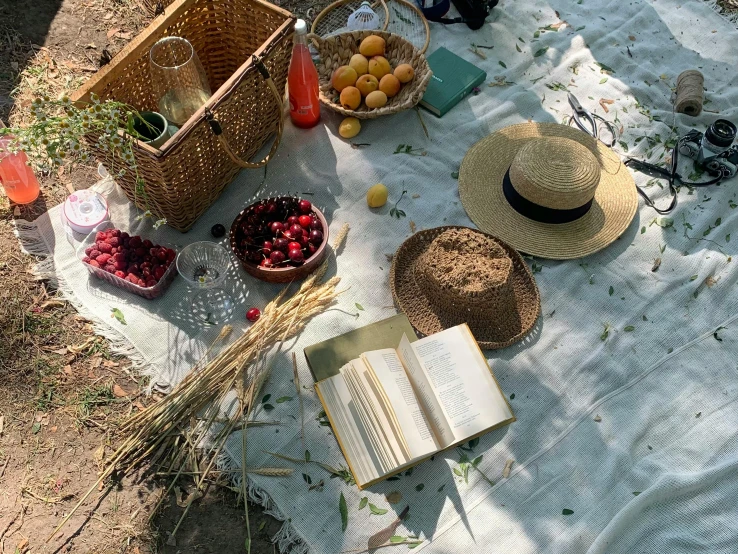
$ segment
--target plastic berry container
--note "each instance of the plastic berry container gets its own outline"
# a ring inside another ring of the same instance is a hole
[[[164,274],[158,281],[156,285],[149,287],[143,287],[125,280],[101,268],[95,267],[83,261],[86,256],[85,250],[96,243],[95,237],[98,232],[116,228],[114,224],[107,220],[94,228],[86,237],[77,249],[76,254],[77,258],[87,269],[92,276],[107,282],[121,289],[150,300],[162,296],[177,275],[176,264],[176,258],[171,261]],[[161,243],[154,246],[165,247],[173,250],[178,253],[177,248],[171,244]]]

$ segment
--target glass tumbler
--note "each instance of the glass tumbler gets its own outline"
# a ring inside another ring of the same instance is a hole
[[[215,243],[205,241],[192,243],[181,251],[176,260],[177,269],[180,274],[196,292],[191,301],[192,314],[196,320],[210,324],[219,324],[229,320],[235,305],[233,298],[222,288],[225,282],[227,274],[232,265],[230,254],[225,248]]]
[[[204,69],[191,43],[186,39],[179,37],[166,37],[155,43],[150,50],[150,70],[153,92],[158,100],[159,112],[174,125],[181,126],[210,98],[211,92]]]

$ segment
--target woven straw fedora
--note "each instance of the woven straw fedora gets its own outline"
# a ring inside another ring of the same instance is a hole
[[[390,276],[390,284],[394,300],[416,329],[424,335],[429,335],[466,322],[480,346],[485,349],[502,348],[520,340],[532,329],[540,313],[540,296],[533,276],[519,253],[503,242],[481,231],[464,227],[446,226],[415,233],[402,244],[394,256]]]
[[[462,203],[471,220],[482,230],[500,238],[521,252],[545,258],[570,259],[586,256],[607,246],[620,236],[630,224],[638,208],[638,197],[632,176],[616,154],[589,135],[577,129],[554,123],[525,123],[507,127],[488,136],[473,145],[464,158],[459,171],[459,192]]]

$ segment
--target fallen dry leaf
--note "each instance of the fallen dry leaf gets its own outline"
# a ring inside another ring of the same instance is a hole
[[[599,414],[594,417],[594,421],[598,423],[602,421],[602,419],[600,415]]]
[[[0,416],[0,435],[2,435],[4,428],[4,416]]]
[[[400,524],[406,517],[409,510],[409,506],[407,506],[395,520],[387,527],[371,536],[368,540],[368,548],[371,549],[379,547],[388,541],[393,536],[395,531]]]
[[[16,548],[16,552],[23,554],[26,550],[29,544],[29,539],[25,538],[24,538],[17,544]]]
[[[120,387],[117,383],[112,386],[112,391],[115,397],[120,398],[126,397],[130,393],[126,392],[122,387]]]
[[[659,268],[661,264],[661,258],[656,258],[654,261],[654,263],[651,270],[652,272],[656,272]]]
[[[37,412],[35,416],[35,421],[45,426],[48,425],[49,421],[49,417],[48,413],[42,412]]]
[[[131,32],[119,32],[115,34],[116,37],[121,39],[124,40],[130,40],[133,36]]]
[[[412,197],[413,199],[417,199],[420,198],[420,194],[413,194]]]
[[[65,347],[60,349],[54,350],[52,352],[59,355],[65,355],[67,352],[67,348]]]
[[[567,25],[568,24],[567,22],[562,20],[549,26],[552,29],[557,30],[563,26]]]
[[[112,18],[114,14],[111,12],[107,12],[103,18],[105,21],[109,21]]]
[[[631,41],[635,41],[636,39],[637,38],[633,35],[629,35],[628,38]]]
[[[614,100],[610,99],[601,98],[599,101],[600,106],[602,107],[606,114],[610,111],[609,110],[607,106],[610,105],[614,104]]]
[[[416,225],[414,221],[410,220],[409,223],[409,225],[411,233],[415,233],[416,231]]]
[[[110,39],[117,34],[120,30],[119,28],[111,28],[107,33],[107,38]]]
[[[504,478],[508,478],[511,471],[511,469],[514,463],[514,459],[508,459],[502,473]]]
[[[386,496],[387,502],[390,504],[395,504],[399,503],[402,499],[402,494],[398,491],[393,491]]]
[[[54,425],[56,426],[53,426],[49,428],[52,433],[54,433],[58,430],[58,426]]]
[[[71,365],[66,365],[63,369],[64,373],[68,375],[72,375],[73,372],[72,369]]]
[[[708,288],[712,288],[718,281],[711,275],[709,276],[708,276],[704,279],[704,283]]]

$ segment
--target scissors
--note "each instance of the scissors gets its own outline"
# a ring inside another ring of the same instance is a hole
[[[583,107],[576,97],[572,93],[568,93],[568,100],[574,112],[569,121],[569,126],[574,122],[579,129],[599,140],[608,147],[613,147],[617,141],[617,136],[615,127],[608,121],[596,114],[591,113]],[[610,142],[603,140],[599,135],[599,128],[598,121],[603,123],[612,137]]]

